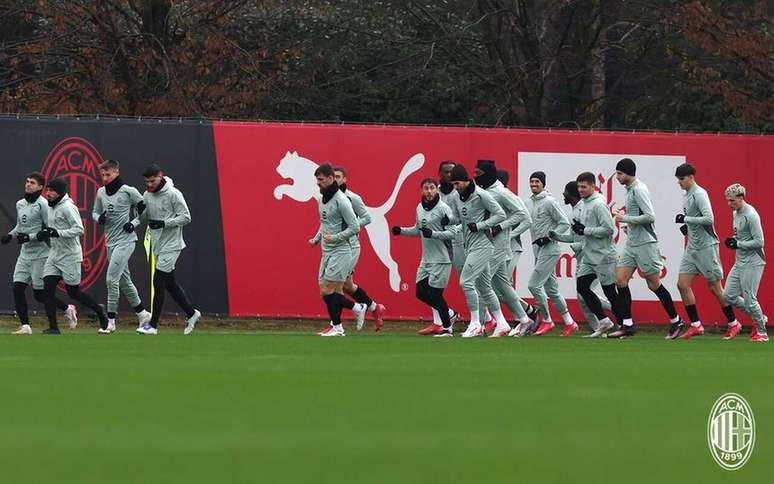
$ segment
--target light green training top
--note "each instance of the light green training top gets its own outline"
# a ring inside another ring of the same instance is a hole
[[[23,244],[21,248],[19,258],[27,260],[35,260],[48,257],[50,248],[48,242],[36,240],[36,235],[44,227],[48,226],[49,206],[47,201],[43,196],[39,196],[34,202],[29,202],[24,198],[16,202],[17,218],[16,226],[8,233],[14,237],[21,233],[27,234],[30,238],[30,241]]]
[[[445,215],[451,220],[452,216],[452,211],[450,207],[440,199],[429,211],[421,202],[416,206],[416,222],[414,226],[410,227],[401,227],[401,235],[421,237],[422,249],[421,263],[451,263],[451,258],[445,240],[452,240],[456,235],[458,231],[447,231],[445,226],[442,221]],[[431,238],[426,238],[421,235],[421,228],[430,228],[433,232]]]
[[[688,239],[687,250],[696,250],[719,244],[719,238],[714,229],[714,217],[709,197],[705,189],[696,184],[688,190],[684,192],[683,198],[684,220],[688,229]]]
[[[735,236],[737,240],[736,263],[745,266],[759,266],[765,264],[764,242],[764,238],[760,216],[756,210],[751,205],[746,203],[743,207],[733,212],[733,224]]]
[[[104,227],[105,236],[108,247],[115,247],[124,244],[137,242],[137,235],[133,232],[126,232],[122,227],[132,220],[131,209],[135,207],[139,202],[143,201],[143,197],[137,189],[124,183],[113,195],[108,195],[104,186],[98,189],[92,213],[92,218],[96,223],[102,213],[107,212]]]
[[[626,186],[627,193],[626,202],[626,213],[621,222],[628,223],[627,240],[627,246],[634,247],[640,246],[649,243],[656,243],[658,239],[654,228],[655,218],[655,214],[647,186],[636,178],[630,185]]]

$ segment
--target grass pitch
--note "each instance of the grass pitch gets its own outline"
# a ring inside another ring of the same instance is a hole
[[[624,341],[544,338],[485,340],[423,338],[407,334],[350,334],[345,338],[325,338],[290,332],[199,331],[186,338],[179,329],[164,328],[157,337],[141,337],[126,330],[108,337],[99,337],[90,329],[54,337],[0,335],[0,357],[2,482],[111,483],[287,482],[334,483],[578,482],[582,483],[767,482],[774,450],[774,356],[772,344],[751,344],[746,337],[726,343],[710,335],[691,341],[664,342],[661,335],[644,335]],[[744,468],[733,473],[720,469],[709,454],[706,437],[707,416],[714,401],[725,392],[740,392],[754,408],[758,439],[753,456]]]

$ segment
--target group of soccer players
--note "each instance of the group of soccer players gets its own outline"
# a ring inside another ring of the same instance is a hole
[[[577,260],[576,286],[579,303],[592,332],[585,337],[625,338],[636,335],[629,282],[637,269],[644,274],[648,288],[655,293],[671,321],[666,339],[689,339],[705,333],[691,287],[696,275],[703,275],[729,322],[723,339],[734,339],[742,329],[734,314],[734,306],[749,314],[754,322],[751,341],[768,341],[765,317],[757,301],[757,293],[765,262],[763,233],[758,212],[745,200],[746,188],[735,182],[724,193],[733,214],[734,235],[725,238],[724,246],[736,252],[736,261],[724,284],[719,252],[720,239],[714,228],[714,217],[707,192],[695,182],[696,169],[688,163],[676,167],[675,176],[684,193],[683,208],[673,220],[688,242],[679,268],[678,287],[690,324],[688,328],[677,313],[670,292],[661,283],[662,258],[655,229],[655,214],[647,186],[636,177],[636,162],[624,157],[615,167],[617,181],[627,188],[626,207],[613,213],[598,192],[594,174],[585,171],[564,186],[563,199],[572,209],[572,221],[546,187],[546,173],[539,171],[531,174],[529,205],[507,188],[508,173],[497,168],[493,160],[478,160],[472,178],[464,166],[448,160],[439,164],[439,182],[429,177],[421,181],[421,201],[417,206],[414,226],[392,226],[392,235],[421,237],[422,255],[416,275],[416,297],[432,309],[433,322],[418,333],[449,338],[459,314],[449,307],[443,296],[452,268],[457,271],[471,319],[462,337],[542,336],[555,329],[548,306],[549,298],[564,321],[563,338],[578,331],[555,277],[555,266],[561,254],[560,243],[568,243]],[[342,308],[352,309],[361,330],[367,309],[378,309],[376,329],[381,328],[383,307],[374,303],[351,282],[359,252],[358,231],[370,221],[361,199],[346,188],[345,170],[324,164],[314,172],[322,195],[319,205],[320,229],[310,244],[322,243],[322,258],[319,271],[320,290],[331,320],[320,336],[345,336],[341,320]],[[523,249],[522,235],[529,229],[536,263],[527,283],[536,308],[519,298],[515,289],[517,264]],[[613,241],[617,223],[627,234],[626,244],[619,255]],[[504,303],[517,322],[512,328],[500,307]],[[599,285],[604,296],[594,292]]]
[[[183,195],[157,165],[151,165],[143,172],[145,193],[141,195],[137,189],[124,183],[120,176],[120,163],[109,159],[99,166],[104,186],[98,189],[92,213],[95,222],[104,227],[108,258],[107,279],[107,311],[80,288],[83,257],[80,239],[85,231],[78,208],[68,194],[68,182],[63,179],[46,180],[40,172],[33,172],[26,176],[24,197],[16,203],[17,225],[0,240],[5,246],[15,239],[21,248],[13,273],[13,293],[16,312],[22,326],[13,334],[24,335],[32,334],[26,298],[26,287],[32,285],[35,299],[44,304],[49,327],[43,330],[42,334],[60,334],[56,310],[62,310],[71,330],[77,327],[77,312],[74,305],[64,303],[57,295],[57,287],[62,280],[67,296],[93,311],[99,319],[99,334],[108,335],[116,331],[119,295],[123,294],[137,315],[138,321],[137,334],[155,335],[167,291],[185,312],[187,319],[184,334],[190,334],[201,316],[201,312],[194,308],[175,279],[175,264],[185,245],[181,231],[192,219]],[[152,251],[155,259],[154,292],[151,312],[146,310],[132,281],[128,264],[137,242],[136,229],[145,222],[150,230]]]

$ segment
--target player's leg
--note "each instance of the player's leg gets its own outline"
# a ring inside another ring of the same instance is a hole
[[[433,303],[433,306],[440,318],[443,329],[442,335],[450,336],[452,332],[452,324],[457,318],[457,313],[449,308],[448,304],[443,295],[444,290],[448,285],[452,264],[431,264],[429,272],[430,276],[428,280],[428,291],[430,299]]]
[[[686,249],[681,260],[679,269],[677,286],[683,303],[690,322],[690,328],[678,338],[683,339],[688,339],[703,334],[704,330],[698,311],[694,294],[692,290],[692,285],[696,275],[702,273],[698,264],[698,251],[690,250]]]
[[[495,325],[491,335],[494,337],[507,336],[511,328],[502,312],[498,298],[492,287],[492,271],[494,256],[492,249],[486,249],[489,253],[488,262],[474,283],[479,294],[479,301],[483,302],[493,317]]]
[[[751,339],[754,341],[768,341],[768,338],[766,326],[768,319],[763,313],[760,305],[757,299],[757,294],[765,266],[760,265],[746,268],[742,273],[741,278],[741,287],[743,296],[745,303],[745,310],[751,317],[755,326],[756,331]]]
[[[479,305],[484,305],[487,303],[479,299],[479,294],[476,288],[478,279],[488,266],[489,260],[491,257],[491,249],[487,250],[479,250],[470,251],[466,256],[465,263],[460,278],[460,285],[464,293],[471,316],[467,330],[463,333],[463,337],[477,336],[482,334],[482,329],[479,314]]]
[[[509,261],[495,264],[492,282],[493,288],[499,300],[506,305],[518,322],[516,326],[508,334],[512,336],[525,332],[534,323],[526,313],[519,297],[512,283],[512,267]]]
[[[81,276],[81,262],[72,262],[68,261],[62,263],[58,266],[61,271],[62,276],[68,296],[82,305],[92,310],[98,317],[100,327],[98,334],[110,334],[107,329],[108,323],[107,317],[103,308],[88,294],[80,290]]]
[[[541,326],[547,322],[553,327],[553,323],[549,312],[548,303],[548,297],[544,288],[545,283],[554,269],[553,264],[549,269],[550,261],[544,256],[540,257],[542,253],[540,248],[536,248],[535,261],[535,267],[528,281],[528,288],[530,292],[535,300],[535,304],[542,321]]]
[[[716,245],[702,250],[703,253],[699,262],[701,273],[708,283],[710,291],[719,303],[729,325],[732,326],[736,321],[732,305],[727,302],[723,296],[723,287],[722,283],[723,275],[723,269],[719,251],[719,245]]]
[[[418,270],[415,291],[415,296],[417,299],[430,307],[433,313],[433,322],[417,332],[421,335],[428,335],[437,334],[442,331],[442,327],[440,318],[440,314],[433,305],[433,302],[429,293],[429,286],[428,282],[429,276],[425,268],[426,264],[424,262]]]
[[[14,270],[12,288],[15,310],[20,322],[20,328],[12,334],[23,335],[31,334],[32,330],[29,323],[28,308],[26,297],[26,288],[32,281],[32,269],[31,267],[32,261],[19,257],[16,262]]]
[[[175,302],[186,314],[186,326],[184,330],[184,335],[188,335],[192,333],[201,316],[201,312],[193,306],[183,289],[176,280],[175,273],[176,263],[180,255],[181,251],[175,251],[162,254],[157,257],[156,268],[156,273],[162,272],[165,273],[164,280],[164,288],[169,294]]]
[[[46,298],[43,277],[46,262],[46,258],[33,260],[31,265],[32,275],[33,298],[45,307]],[[75,304],[68,304],[58,297],[57,291],[55,291],[54,300],[56,308],[64,312],[65,317],[71,330],[77,328],[77,310]]]
[[[55,269],[52,265],[49,269],[49,264],[47,263],[46,275],[44,275],[44,290],[46,298],[45,303],[45,310],[49,325],[47,329],[43,330],[43,334],[59,334],[60,332],[58,327],[56,310],[55,295],[59,281],[61,280],[61,275],[57,274]]]
[[[618,311],[616,315],[621,319],[621,324],[633,325],[631,314],[632,299],[629,287],[629,283],[637,267],[637,262],[630,248],[625,248],[619,259],[616,271],[616,284]]]

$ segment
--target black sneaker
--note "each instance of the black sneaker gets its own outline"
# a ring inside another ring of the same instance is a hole
[[[40,333],[45,334],[61,334],[59,329],[57,328],[46,328]]]
[[[666,340],[676,339],[680,334],[684,328],[684,323],[681,319],[676,322],[671,324],[667,335],[665,337]]]
[[[636,329],[634,325],[629,326],[621,325],[619,329],[607,334],[607,338],[619,339],[634,336],[636,333]]]
[[[537,308],[533,305],[528,305],[528,307],[526,311],[527,316],[533,321],[537,321],[537,312],[538,314]]]

